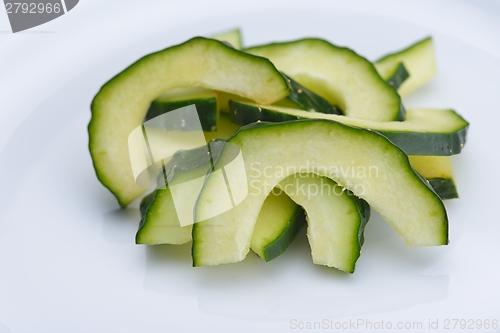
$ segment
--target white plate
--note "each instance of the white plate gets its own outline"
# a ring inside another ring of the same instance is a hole
[[[180,4],[172,1],[84,1],[80,2],[69,14],[24,33],[10,34],[6,15],[0,14],[0,176],[0,332],[174,332],[189,331],[250,332],[289,332],[317,321],[323,329],[353,322],[370,321],[374,330],[389,322],[392,326],[422,324],[421,333],[437,320],[441,330],[449,319],[500,320],[500,264],[499,173],[498,129],[500,97],[500,3],[496,1],[470,2],[454,1],[352,1],[348,2],[260,1],[192,1]],[[113,75],[144,54],[177,43],[197,34],[210,34],[241,26],[246,45],[315,35],[352,48],[372,60],[431,34],[435,40],[439,68],[437,78],[405,100],[406,106],[453,107],[471,123],[467,146],[461,155],[453,157],[461,199],[446,202],[450,219],[450,246],[435,248],[409,248],[376,213],[366,229],[366,242],[353,276],[312,264],[305,235],[300,236],[283,256],[268,264],[251,254],[241,263],[216,267],[191,268],[189,245],[149,248],[133,244],[139,216],[137,209],[119,210],[113,196],[96,180],[87,147],[86,127],[90,118],[89,103],[99,87]],[[405,331],[418,331],[416,326]]]

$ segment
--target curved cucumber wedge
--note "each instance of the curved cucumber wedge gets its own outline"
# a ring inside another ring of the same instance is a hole
[[[203,131],[212,132],[217,130],[218,112],[217,94],[215,91],[201,88],[177,88],[163,94],[156,98],[151,104],[145,118],[145,121],[156,117],[167,112],[181,108],[193,104],[196,106],[197,111]]]
[[[143,198],[140,207],[141,215],[141,219],[137,233],[135,238],[136,244],[158,245],[159,244],[183,244],[191,241],[191,235],[192,225],[181,226],[178,217],[176,208],[174,204],[168,185],[165,189],[158,189]]]
[[[451,158],[446,156],[409,156],[410,161],[412,166],[422,177],[426,178],[437,194],[443,199],[451,199],[458,198],[458,192],[455,183],[453,168]]]
[[[357,196],[367,201],[393,228],[409,246],[421,246],[444,245],[448,243],[448,224],[446,212],[442,201],[411,167],[407,155],[383,136],[374,132],[346,126],[330,120],[316,119],[279,123],[262,123],[243,128],[226,142],[239,146],[245,169],[230,170],[232,180],[236,174],[240,177],[236,184],[229,184],[233,196],[244,196],[243,200],[232,208],[215,199],[227,194],[227,186],[221,186],[219,172],[213,172],[208,175],[195,207],[195,224],[193,228],[193,266],[212,265],[242,261],[249,251],[251,236],[261,207],[271,190],[281,181],[290,175],[299,172],[311,172],[331,179]],[[224,149],[213,167],[218,171],[233,160],[233,151]],[[246,179],[241,180],[242,175],[246,175]]]
[[[266,199],[259,213],[251,239],[250,248],[260,257],[268,262],[274,259],[283,253],[289,246],[295,238],[300,229],[304,226],[305,222],[304,210],[297,205],[288,195],[281,191],[274,195],[275,189]]]
[[[316,176],[315,174],[296,174],[283,179],[278,185],[291,199],[304,208],[308,224],[307,233],[311,249],[312,259],[315,264],[333,267],[346,272],[354,272],[355,264],[360,255],[362,245],[364,241],[364,228],[370,216],[370,208],[364,200],[356,198],[350,191],[346,191],[329,178]]]
[[[373,64],[350,49],[339,47],[320,39],[303,39],[296,41],[263,45],[245,49],[246,52],[268,58],[275,64],[277,68],[312,91],[328,100],[331,104],[340,108],[346,116],[381,121],[403,120],[404,116],[399,95],[376,71]]]
[[[210,89],[230,92],[264,104],[270,104],[283,98],[290,93],[288,83],[269,60],[238,51],[218,41],[200,37],[196,37],[182,44],[148,55],[136,62],[105,84],[95,97],[91,105],[92,117],[88,127],[89,133],[89,147],[97,177],[116,197],[121,206],[126,206],[145,190],[135,183],[130,162],[128,148],[128,135],[136,128],[141,125],[151,102],[161,94],[174,88],[199,86]]]
[[[374,64],[376,69],[385,80],[391,77],[400,63],[403,63],[409,74],[409,78],[401,84],[398,91],[402,96],[407,95],[426,83],[436,75],[436,61],[434,47],[432,38],[428,37],[402,50],[385,56],[378,60]]]
[[[292,200],[282,192],[276,196],[270,195],[266,200],[259,215],[256,228],[252,237],[252,250],[265,260],[270,261],[282,254],[292,242],[299,231],[305,223],[304,211]],[[191,240],[192,225],[181,226],[168,184],[167,186],[156,190],[144,198],[141,203],[141,220],[136,237],[136,243],[152,245],[161,244],[183,244]],[[171,174],[181,163],[181,168],[188,178],[194,179],[200,175],[197,168],[202,167],[207,172],[211,165],[203,149],[189,152],[181,152],[174,156],[166,166],[166,174]],[[217,132],[205,132],[207,142],[217,139],[226,139],[235,133],[240,127],[231,122],[228,115],[221,114]],[[185,189],[190,192],[199,192],[200,188],[193,184],[193,188]],[[213,156],[221,151],[210,151],[211,159],[215,160],[218,156]],[[190,212],[193,212],[194,205],[187,205],[183,208]],[[176,180],[170,179],[171,184],[180,183]],[[192,157],[192,162],[186,161],[186,157]],[[192,170],[187,167],[191,162]],[[179,172],[173,172],[175,176]]]
[[[271,261],[280,255],[286,250],[305,223],[304,211],[283,192],[279,195],[270,195],[263,204],[252,238],[251,249],[266,261]],[[165,188],[157,189],[142,200],[140,208],[141,212],[141,219],[138,231],[136,235],[136,243],[149,245],[166,244],[183,244],[191,241],[192,225],[181,226],[178,216],[178,207],[174,204],[168,184]],[[194,204],[190,203],[182,207],[188,212],[193,212]],[[198,176],[196,168],[187,172],[191,179]],[[205,163],[204,168],[205,172],[209,170],[211,163]],[[200,188],[194,187],[185,189],[199,192]]]
[[[171,160],[165,165],[165,175],[168,179],[166,186],[162,186],[143,198],[140,206],[141,214],[141,219],[136,237],[136,243],[152,245],[161,244],[183,244],[191,240],[191,235],[192,225],[182,226],[181,227],[176,207],[173,200],[169,185],[179,184],[187,180],[191,180],[205,175],[211,166],[210,159],[205,148],[197,149],[188,152],[182,152],[182,151],[173,156]],[[205,137],[207,142],[212,141],[221,142],[215,139],[226,139],[235,133],[240,127],[231,122],[228,115],[222,114],[220,116],[218,130],[215,132],[205,132]],[[201,189],[200,184],[192,183],[186,184],[192,188],[186,188],[186,192],[191,192],[198,193]],[[212,150],[208,152],[211,156],[212,161],[218,157],[213,155],[220,153],[220,149]],[[194,205],[186,202],[183,209],[189,212],[193,211]],[[183,178],[176,178],[181,174]]]
[[[164,165],[158,176],[158,188],[152,193],[145,197],[141,203],[141,213],[142,217],[136,237],[136,243],[153,245],[158,244],[182,244],[191,240],[192,218],[195,200],[202,187],[204,177],[212,165],[215,158],[220,154],[224,141],[219,141],[210,142],[210,149],[203,147],[176,153],[168,163]]]
[[[231,101],[231,120],[237,124],[244,125],[259,121],[283,122],[288,120],[307,119],[327,119],[337,121],[347,125],[373,130],[381,133],[410,155],[446,156],[460,153],[465,144],[468,124],[462,117],[452,110],[411,109],[407,111],[407,119],[402,122],[378,122],[335,115],[307,112],[300,110],[275,106],[266,106],[243,102]]]

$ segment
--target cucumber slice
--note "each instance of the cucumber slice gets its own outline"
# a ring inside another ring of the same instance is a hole
[[[375,67],[380,74],[384,79],[388,79],[400,64],[403,63],[410,76],[398,89],[399,94],[403,96],[407,95],[426,83],[436,75],[436,61],[434,47],[432,38],[428,37],[402,50],[385,56],[375,62]]]
[[[165,167],[165,174],[171,174],[171,178],[167,186],[159,188],[143,198],[140,206],[141,214],[141,219],[138,231],[136,235],[136,243],[152,245],[161,244],[183,244],[191,240],[191,235],[192,225],[181,226],[173,199],[169,188],[169,184],[174,185],[203,176],[210,169],[210,158],[207,158],[205,148],[190,152],[189,155],[185,152],[180,152],[172,157]],[[228,115],[222,114],[220,116],[218,130],[215,132],[205,132],[205,137],[207,142],[214,141],[221,142],[215,139],[226,139],[235,133],[240,127],[231,122]],[[201,188],[194,183],[191,183],[191,188],[186,188],[186,192],[198,193]],[[221,150],[212,150],[209,152],[212,156],[212,161],[218,157],[213,155]],[[193,211],[193,205],[187,205],[184,209],[191,212]],[[179,173],[184,175],[180,180],[176,178]],[[178,163],[182,166],[179,169]],[[189,157],[190,162],[187,161]]]
[[[417,43],[411,47],[386,57],[374,65],[382,76],[396,89],[400,89],[401,85],[409,78],[409,74],[403,63],[396,64],[398,60],[408,62],[415,74],[410,82],[410,86],[405,86],[403,93],[408,93],[424,84],[434,76],[436,64],[435,63],[434,52],[432,44],[432,39],[428,38],[421,42]],[[449,199],[458,198],[458,192],[455,183],[451,161],[450,157],[442,156],[409,156],[412,167],[423,177],[426,178],[437,194],[443,199]],[[390,74],[391,68],[397,66],[393,74]],[[421,72],[417,68],[424,68],[428,71]],[[422,48],[427,51],[422,53]]]
[[[178,201],[175,205],[170,188],[183,183],[182,192],[187,193],[192,193],[196,195],[200,192],[202,182],[192,181],[204,176],[212,165],[211,162],[217,158],[223,143],[219,140],[211,143],[209,153],[205,147],[177,153],[165,167],[164,181],[167,185],[159,188],[142,200],[140,208],[142,217],[136,237],[136,243],[152,245],[163,244],[183,244],[191,240],[192,222],[182,226],[178,215],[192,215],[194,204],[193,200]],[[305,222],[303,210],[282,192],[279,196],[270,196],[264,204],[260,213],[258,222],[262,227],[259,233],[256,229],[252,238],[252,249],[268,262],[283,253],[293,240],[298,232]]]
[[[409,156],[410,161],[412,166],[422,177],[426,178],[437,194],[443,199],[451,199],[458,198],[458,193],[455,182],[451,158],[446,156]]]
[[[136,243],[153,245],[158,244],[183,244],[191,240],[192,213],[196,197],[200,191],[203,184],[203,180],[213,161],[221,152],[225,141],[210,141],[209,149],[205,147],[184,151],[177,152],[163,168],[158,177],[158,188],[152,193],[144,198],[141,204],[141,213],[142,217],[136,237]],[[173,197],[172,190],[176,192],[177,198]]]
[[[168,185],[165,189],[158,189],[143,198],[140,207],[141,215],[141,219],[135,240],[137,244],[157,245],[160,244],[183,244],[191,241],[191,235],[192,225],[181,226],[178,217],[176,208],[174,204]],[[194,190],[200,190],[195,188]]]
[[[266,261],[273,260],[286,250],[305,223],[303,210],[282,191],[280,195],[270,195],[263,204],[252,239],[251,249]],[[136,243],[152,245],[163,244],[183,244],[191,241],[192,225],[181,226],[177,212],[179,207],[175,205],[168,184],[165,188],[157,189],[142,200],[140,208],[141,212],[141,220],[136,237]],[[174,179],[172,186],[186,180],[190,180],[200,176],[199,170],[209,171],[211,164],[207,162],[184,173],[183,179]],[[188,212],[192,212],[194,207],[192,203],[182,207]],[[199,193],[201,188],[194,186],[185,190]]]
[[[268,262],[274,259],[283,253],[289,246],[305,223],[305,219],[304,210],[301,208],[287,195],[279,189],[275,189],[265,200],[259,213],[251,239],[250,248],[260,257]]]
[[[266,104],[274,103],[291,93],[287,81],[269,60],[238,51],[219,41],[197,37],[181,44],[149,55],[139,60],[113,78],[103,86],[95,97],[91,105],[92,117],[88,127],[89,133],[89,147],[98,179],[114,194],[122,207],[126,206],[145,190],[137,185],[134,179],[128,151],[128,136],[136,128],[141,125],[151,101],[161,94],[174,88],[199,86],[210,89],[230,92]]]
[[[146,121],[156,117],[167,112],[183,107],[194,104],[196,107],[198,115],[203,131],[212,132],[217,130],[218,111],[217,94],[215,91],[201,88],[176,88],[161,95],[152,102],[144,120]]]
[[[215,165],[214,171],[208,175],[195,207],[195,221],[201,221],[193,225],[193,265],[198,266],[237,262],[243,260],[249,250],[253,229],[263,203],[273,188],[281,181],[290,175],[299,172],[311,172],[331,179],[366,201],[390,224],[409,246],[423,246],[444,245],[448,243],[448,223],[445,208],[441,200],[411,167],[407,155],[383,136],[374,132],[346,126],[337,122],[321,119],[277,123],[262,123],[243,128],[226,142],[239,146],[245,169],[229,170],[225,167],[234,157],[234,152],[224,148]],[[227,197],[228,185],[221,186],[219,171],[224,167],[234,181],[236,175],[241,177],[229,185],[233,197],[243,197],[242,201],[235,206],[213,198]],[[247,180],[241,179],[244,174]]]
[[[349,49],[336,46],[320,39],[304,39],[295,41],[282,43],[276,43],[249,48],[244,51],[249,53],[265,57],[271,60],[279,70],[292,77],[302,85],[324,98],[331,104],[340,108],[343,112],[347,116],[379,121],[404,120],[404,112],[399,95],[390,85],[381,78],[372,63]]]
[[[373,130],[381,133],[410,155],[446,156],[460,153],[465,143],[468,124],[462,117],[452,110],[415,109],[407,110],[407,119],[403,122],[378,122],[335,115],[330,115],[319,113],[307,112],[300,110],[275,106],[266,106],[243,102],[231,101],[231,120],[237,124],[244,125],[259,121],[267,121],[278,122],[301,119],[327,119],[337,121],[347,125]]]
[[[223,33],[212,36],[212,38],[220,41],[228,43],[233,47],[238,50],[242,49],[242,44],[243,46],[241,32],[239,29],[234,29]]]
[[[356,198],[350,191],[346,191],[330,179],[325,177],[320,177],[314,174],[297,174],[288,177],[281,181],[278,185],[286,194],[306,211],[308,224],[307,233],[311,249],[312,259],[315,264],[333,267],[346,272],[354,272],[355,264],[360,255],[362,245],[364,241],[364,229],[370,215],[370,208],[364,200]]]

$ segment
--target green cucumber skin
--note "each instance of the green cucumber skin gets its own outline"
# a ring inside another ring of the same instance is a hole
[[[137,244],[141,243],[140,241],[141,235],[140,237],[140,232],[145,225],[146,224],[147,216],[147,211],[150,205],[154,202],[156,194],[156,191],[153,191],[153,192],[144,197],[141,201],[140,206],[141,219],[139,225],[139,230],[137,234],[136,235],[136,242]]]
[[[400,63],[394,72],[391,77],[386,80],[394,89],[398,90],[402,83],[403,83],[409,78],[409,74],[406,69],[403,63]],[[400,104],[400,109],[399,114],[396,120],[400,121],[404,121],[406,117],[406,111],[404,106],[402,102]]]
[[[400,147],[409,155],[447,156],[452,155],[459,154],[466,143],[466,139],[468,127],[465,127],[454,133],[429,133],[407,132],[402,136],[400,132],[380,131],[380,132],[395,144]]]
[[[371,209],[368,203],[364,200],[353,195],[351,191],[347,190],[349,194],[350,195],[354,198],[354,202],[356,203],[360,217],[360,227],[358,236],[360,247],[364,244],[364,231],[367,224],[370,218],[371,214]],[[354,268],[353,266],[353,270],[354,272]]]
[[[341,115],[342,111],[338,107],[330,105],[326,100],[300,84],[288,76],[284,75],[288,80],[293,91],[286,97],[291,101],[299,108],[306,111],[326,113],[327,114],[337,114]]]
[[[431,186],[437,194],[442,200],[454,199],[459,198],[458,190],[457,189],[455,183],[453,179],[435,178],[432,179],[428,179],[428,181]]]
[[[156,100],[152,102],[144,120],[146,121],[168,112],[187,106],[194,104],[196,107],[202,130],[206,132],[212,132],[217,130],[217,117],[218,111],[217,98],[195,99],[190,100],[172,101],[164,102]]]
[[[97,178],[116,198],[121,208],[125,207],[145,191],[137,185],[133,177],[128,153],[127,140],[128,136],[133,129],[141,125],[150,102],[163,92],[176,87],[199,85],[206,88],[217,90],[229,90],[220,82],[213,79],[207,73],[197,73],[192,77],[182,77],[172,76],[170,80],[160,80],[154,76],[147,80],[142,75],[148,76],[150,71],[154,66],[161,65],[158,75],[162,77],[167,72],[178,70],[179,67],[172,66],[169,61],[173,59],[177,61],[182,58],[179,53],[190,52],[194,55],[203,53],[220,55],[222,53],[233,62],[242,63],[251,67],[249,73],[256,69],[261,70],[271,76],[259,88],[254,84],[238,83],[230,92],[243,95],[253,99],[262,99],[262,103],[272,103],[281,99],[288,95],[291,90],[285,78],[278,72],[273,64],[267,59],[250,55],[227,46],[221,42],[201,37],[195,37],[185,42],[145,56],[140,59],[116,75],[103,85],[92,101],[91,106],[91,119],[88,126],[89,140],[89,149]],[[124,103],[125,99],[137,92],[137,87],[145,87],[137,99]],[[229,67],[228,74],[236,78],[242,75]],[[218,70],[221,64],[215,62],[210,69]],[[115,114],[114,110],[120,110],[120,114]],[[271,89],[264,89],[268,84]],[[141,81],[148,81],[143,85]]]
[[[382,169],[382,177],[396,177],[406,182],[395,200],[391,199],[395,193],[382,189],[391,185],[373,178],[373,185],[380,186],[376,191],[381,190],[386,194],[374,194],[363,198],[383,216],[401,236],[409,246],[435,246],[448,244],[448,218],[443,202],[429,186],[412,168],[407,155],[400,149],[383,136],[374,132],[347,126],[334,121],[323,119],[306,119],[280,123],[270,123],[264,122],[251,124],[243,127],[228,141],[241,147],[247,165],[252,165],[253,161],[265,156],[265,165],[274,165],[285,158],[297,158],[297,168],[304,164],[306,159],[319,160],[314,165],[336,165],[325,162],[334,160],[331,154],[326,151],[319,155],[307,150],[305,141],[298,138],[293,134],[299,131],[312,140],[324,135],[336,137],[337,145],[323,145],[323,150],[354,152],[347,148],[359,141],[366,143],[361,147],[368,152],[371,146],[384,150],[384,154],[391,158],[393,164],[376,156],[371,157],[363,152],[364,164],[381,163],[391,169],[401,166],[401,173]],[[249,196],[237,206],[223,214],[193,224],[193,244],[192,248],[193,266],[214,265],[242,261],[250,248],[246,246],[246,234],[252,230],[251,220],[255,216],[256,203],[264,202],[266,192],[257,197]],[[217,194],[217,188],[209,174],[198,199],[194,214],[199,218],[211,213],[212,207],[208,198]],[[272,148],[272,153],[258,149],[257,146],[263,143],[275,148],[278,143],[291,144],[304,154],[299,156],[289,149]],[[414,206],[413,210],[403,213],[403,219],[396,217],[401,215],[390,208],[395,202],[403,211],[407,205]],[[240,221],[234,219],[233,215],[245,211],[249,217]],[[224,163],[225,155],[224,150],[215,164]],[[412,225],[423,225],[419,232],[414,232]],[[275,181],[279,182],[281,178],[274,178],[267,186],[274,186]],[[214,247],[214,240],[210,237],[216,237],[218,245]],[[245,152],[251,152],[256,156],[250,157]],[[234,233],[238,234],[238,240],[234,239]],[[279,177],[288,177],[288,173]],[[225,228],[214,228],[215,225]],[[224,239],[218,236],[224,234]],[[362,154],[357,150],[355,154]]]
[[[397,67],[393,74],[386,81],[393,87],[397,90],[401,85],[401,84],[409,78],[409,74],[405,67],[403,63],[400,63]]]
[[[466,126],[453,133],[435,133],[413,132],[396,132],[385,130],[372,130],[385,136],[409,155],[417,155],[446,156],[460,153],[466,142],[468,126]],[[235,123],[242,126],[261,121],[274,122],[280,122],[304,119],[298,116],[282,113],[262,106],[257,107],[250,104],[234,101],[230,101],[231,114],[231,120]]]
[[[264,248],[265,261],[268,262],[276,258],[285,252],[297,235],[306,223],[304,210],[300,207],[298,205],[294,217],[289,222],[288,226],[284,230],[282,234],[271,243]]]
[[[209,142],[208,146],[177,152],[168,163],[167,163],[164,168],[167,179],[166,180],[161,172],[158,176],[158,186],[161,186],[166,183],[170,183],[177,177],[196,168],[207,165],[207,173],[210,169],[222,150],[226,140],[216,139]]]

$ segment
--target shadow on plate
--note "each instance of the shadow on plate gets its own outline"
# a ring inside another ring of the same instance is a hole
[[[292,319],[309,320],[371,314],[406,308],[419,304],[444,300],[448,295],[449,276],[426,276],[418,272],[435,261],[430,258],[430,253],[419,254],[413,251],[400,253],[406,245],[400,241],[398,236],[387,232],[393,232],[391,228],[379,230],[379,225],[373,225],[377,230],[367,230],[367,236],[372,239],[366,242],[361,258],[366,257],[364,261],[358,261],[358,267],[354,274],[343,273],[335,269],[312,264],[308,241],[304,229],[284,254],[269,263],[265,262],[251,251],[244,261],[238,263],[211,267],[191,267],[191,244],[152,246],[146,252],[147,265],[143,288],[149,291],[169,295],[178,295],[195,297],[198,301],[199,310],[211,314],[246,320],[269,321],[288,321]]]

